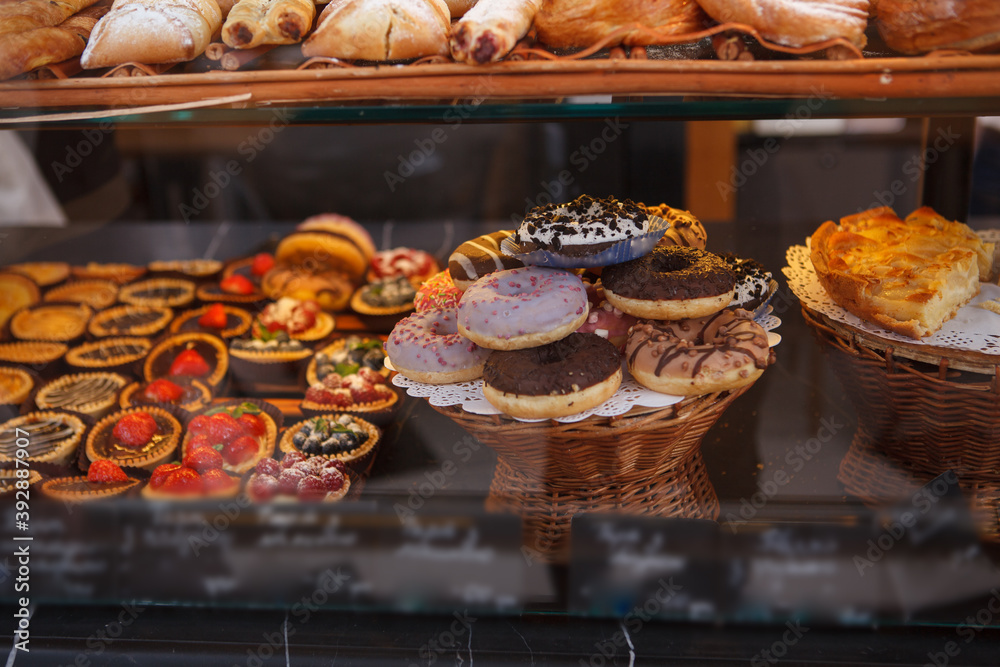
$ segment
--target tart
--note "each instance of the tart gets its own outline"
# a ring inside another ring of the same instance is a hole
[[[170,333],[177,333],[190,331],[213,334],[224,339],[231,339],[245,334],[250,328],[253,319],[250,313],[240,308],[219,303],[215,303],[197,309],[186,311],[178,316],[170,325]],[[221,308],[222,316],[216,317]]]
[[[10,367],[0,367],[0,404],[9,405],[19,405],[27,400],[34,386],[34,381],[30,374],[22,369]]]
[[[46,287],[57,284],[67,279],[70,273],[70,268],[68,264],[63,262],[26,262],[7,266],[7,270],[26,276],[39,286]]]
[[[85,452],[88,459],[92,462],[102,459],[110,460],[120,466],[150,470],[170,459],[174,455],[181,436],[182,426],[176,417],[166,409],[154,406],[146,406],[117,411],[105,417],[94,426],[86,441]]]
[[[94,418],[101,418],[116,406],[119,393],[127,383],[127,379],[115,373],[105,372],[88,372],[61,376],[41,388],[36,395],[35,402],[40,410],[62,409],[82,413]]]
[[[255,467],[255,471],[247,481],[246,488],[247,495],[253,502],[264,502],[271,501],[338,502],[347,496],[351,487],[350,475],[347,467],[341,460],[316,457],[306,457],[300,453],[287,454],[280,462],[272,458],[262,459]]]
[[[14,273],[0,273],[0,327],[4,326],[13,314],[22,308],[32,305],[38,302],[40,298],[40,292],[38,286],[30,279],[22,275]]]
[[[17,312],[11,319],[9,325],[11,335],[22,340],[29,340],[67,342],[81,337],[86,332],[87,324],[93,312],[90,306],[82,303],[46,303],[44,304],[27,307]]]
[[[88,326],[88,330],[91,335],[98,338],[110,336],[153,336],[161,332],[173,318],[173,309],[163,306],[147,306],[126,304],[114,307],[94,315]]]
[[[18,439],[27,439],[28,461],[39,463],[67,464],[76,459],[76,450],[83,438],[87,426],[80,417],[66,412],[54,411],[37,411],[9,420],[0,427],[0,462],[13,460],[16,455]]]
[[[146,273],[146,268],[125,263],[103,263],[91,262],[83,266],[75,266],[71,268],[71,275],[78,280],[97,279],[109,280],[119,285],[131,282],[140,278]]]
[[[41,485],[40,490],[44,495],[55,500],[74,503],[92,501],[122,495],[141,484],[140,479],[129,477],[123,481],[101,482],[90,481],[87,476],[73,476],[49,479]]]
[[[118,293],[118,285],[112,281],[106,280],[93,279],[91,280],[78,280],[54,287],[47,292],[44,297],[45,301],[84,303],[96,310],[101,310],[109,307],[116,302]]]
[[[169,307],[182,307],[191,303],[195,296],[195,284],[188,280],[169,278],[153,278],[123,286],[119,293],[119,300],[123,303],[134,305]]]
[[[151,345],[149,339],[138,337],[110,337],[82,344],[73,348],[66,353],[66,361],[70,366],[79,370],[100,370],[107,371],[118,370],[127,371],[129,367],[145,358],[150,351]]]
[[[369,368],[386,377],[391,373],[385,366],[386,356],[382,341],[376,338],[357,336],[350,336],[345,338],[335,341],[318,352],[308,366],[306,376],[308,384],[313,385],[324,379],[330,373],[345,375],[364,367]]]
[[[324,270],[310,271],[305,268],[281,264],[267,272],[261,282],[263,291],[269,298],[277,299],[283,296],[289,296],[300,299],[316,301],[325,311],[340,311],[347,307],[355,286],[346,275],[336,270]]]
[[[238,288],[226,288],[231,278],[224,278],[222,283],[208,283],[197,288],[197,298],[204,302],[217,302],[235,304],[252,304],[266,300],[266,295],[254,284],[240,274],[236,274],[246,283],[239,281],[242,285]]]
[[[29,341],[0,343],[0,362],[30,365],[37,367],[43,367],[59,360],[67,353],[68,347],[65,343]]]
[[[301,391],[301,379],[309,362],[313,355],[313,350],[307,347],[300,341],[289,338],[288,334],[282,331],[271,333],[263,331],[260,337],[235,339],[231,341],[229,351],[234,379],[237,390],[252,394],[284,393]]]
[[[239,477],[231,475],[220,468],[197,469],[184,463],[169,463],[156,467],[149,482],[141,491],[142,497],[151,500],[178,500],[191,501],[228,498],[236,496],[241,486]]]
[[[171,379],[161,378],[149,383],[145,382],[134,382],[125,386],[119,397],[119,406],[125,408],[156,404],[165,404],[174,405],[184,410],[193,412],[202,409],[210,403],[213,397],[212,392],[206,384],[199,380],[187,378],[177,378]]]
[[[274,453],[281,413],[267,404],[244,401],[214,407],[201,413],[190,422],[182,443],[182,454],[186,457],[194,450],[204,446],[215,448],[222,454],[223,470],[238,474],[248,472],[262,459],[270,456]]]
[[[171,379],[179,377],[186,377],[200,380],[215,391],[220,387],[227,374],[229,367],[229,357],[225,341],[215,336],[193,332],[172,335],[159,342],[149,353],[143,367],[143,376],[147,382],[164,377]]]
[[[365,420],[346,414],[330,413],[308,419],[287,429],[279,442],[279,448],[287,454],[298,452],[307,456],[316,456],[343,461],[349,468],[360,474],[365,474],[373,461],[376,449],[381,436],[380,429]]]
[[[380,279],[358,289],[353,295],[350,303],[351,307],[360,317],[369,330],[389,332],[401,318],[415,309],[416,290],[407,277],[399,276],[394,278]]]
[[[0,497],[11,495],[18,490],[24,490],[17,487],[17,483],[24,478],[18,477],[16,468],[15,469],[0,470]],[[28,470],[27,485],[31,486],[42,480],[41,473],[33,470]]]
[[[389,421],[398,406],[399,400],[398,394],[386,384],[385,378],[380,374],[368,368],[361,368],[355,372],[342,375],[330,372],[321,382],[309,386],[299,408],[305,416],[315,416],[337,411],[356,414],[373,423],[382,425]]]
[[[198,281],[208,280],[216,276],[223,269],[223,264],[220,260],[206,259],[191,259],[187,260],[157,261],[150,262],[147,269],[153,274],[173,274],[177,276]]]
[[[369,282],[387,278],[406,277],[415,288],[440,271],[437,262],[431,254],[425,251],[412,248],[399,247],[394,249],[376,252],[372,257],[367,275]]]
[[[302,300],[289,297],[282,297],[273,303],[267,305],[257,317],[255,327],[264,329],[272,333],[282,331],[286,332],[290,338],[305,342],[315,342],[324,339],[333,331],[335,324],[333,316],[321,310],[318,302],[310,300]]]

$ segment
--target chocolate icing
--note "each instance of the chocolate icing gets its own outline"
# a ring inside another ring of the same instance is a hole
[[[602,282],[607,289],[622,297],[651,301],[660,300],[681,300],[717,296],[733,289],[735,282],[734,274],[720,257],[709,252],[691,247],[671,246],[657,246],[647,255],[624,263],[605,268],[602,274]]]
[[[772,274],[764,269],[762,265],[752,259],[740,257],[732,253],[725,253],[720,256],[729,266],[733,270],[736,282],[736,291],[733,299],[727,307],[732,308],[741,308],[753,311],[765,302],[769,294]]]
[[[135,307],[136,309],[127,310],[115,316],[99,320],[96,326],[107,333],[116,334],[127,334],[136,328],[150,325],[163,318],[163,312],[158,309],[145,309],[141,307]]]
[[[28,445],[25,447],[30,457],[39,457],[56,449],[61,442],[75,435],[76,431],[73,425],[61,419],[54,417],[25,422],[0,434],[0,454],[13,458],[18,448],[15,444],[18,438],[17,429],[27,432]]]
[[[459,245],[449,258],[448,266],[452,280],[467,281],[474,281],[495,271],[523,267],[523,262],[505,254],[500,250],[500,244],[507,238],[513,234],[513,230],[502,230],[490,234],[484,235],[463,243]]]
[[[496,351],[487,359],[484,370],[484,381],[494,388],[505,393],[534,396],[562,395],[587,388],[608,379],[620,368],[620,358],[617,348],[607,340],[595,334],[583,333],[574,333],[561,340],[539,347],[508,351]]]

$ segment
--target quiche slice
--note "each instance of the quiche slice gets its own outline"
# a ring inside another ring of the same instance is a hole
[[[918,339],[935,333],[979,292],[980,282],[988,280],[993,269],[995,249],[993,244],[984,242],[965,224],[947,220],[928,207],[919,208],[902,221],[890,207],[880,207],[842,218],[839,225],[831,221],[824,223],[810,239],[811,259],[820,282],[835,302],[857,316],[894,332]]]

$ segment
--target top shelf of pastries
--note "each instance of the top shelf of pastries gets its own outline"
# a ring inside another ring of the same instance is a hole
[[[42,0],[7,0],[0,9],[0,124],[24,126],[44,122],[208,123],[415,122],[446,122],[608,117],[708,118],[767,117],[808,113],[810,117],[893,115],[992,115],[1000,113],[1000,6],[989,0],[917,2],[913,0],[823,0],[804,4],[780,0],[677,0],[620,4],[554,0],[418,0],[414,2],[342,0],[319,6],[297,0],[186,0],[179,2],[80,0],[61,3],[62,15],[31,8]]]

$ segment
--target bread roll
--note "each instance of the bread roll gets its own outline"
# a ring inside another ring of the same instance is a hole
[[[588,47],[598,42],[620,29],[630,26],[636,27],[615,41],[630,47],[657,43],[644,28],[653,29],[661,35],[683,34],[704,30],[708,19],[694,0],[545,0],[534,21],[539,40],[552,47],[559,48]]]
[[[1000,44],[1000,4],[995,0],[880,0],[876,7],[877,27],[887,45],[896,50],[908,54],[917,54],[939,49],[981,50]]]
[[[734,22],[749,25],[755,29],[766,39],[779,44],[794,47],[801,47],[837,38],[845,38],[860,49],[866,44],[865,32],[870,8],[870,0],[698,0],[705,11],[720,23]]]
[[[74,14],[94,4],[97,0],[20,0],[22,1],[0,4],[0,34],[23,32],[44,27],[57,26]]]
[[[517,42],[528,32],[536,15],[541,7],[542,0],[481,0],[462,17],[453,28],[450,46],[452,56],[456,61],[477,64],[498,61],[513,49]]]
[[[229,13],[222,31],[222,41],[232,48],[250,49],[263,44],[290,44],[300,42],[311,28],[315,15],[315,3],[311,0],[240,0]]]
[[[302,50],[306,57],[324,56],[352,60],[370,60],[377,61],[413,59],[431,55],[444,55],[448,53],[448,36],[450,28],[450,12],[443,0],[332,0],[321,13],[317,29],[303,45]]]
[[[43,66],[64,61],[81,54],[94,27],[100,18],[109,10],[107,6],[87,8],[67,19],[57,26],[40,28],[24,32],[0,35],[0,80],[7,79]]]
[[[81,64],[86,69],[112,67],[129,62],[152,64],[189,61],[201,54],[222,25],[221,11],[216,0],[115,0],[111,10],[97,25],[81,58]]]

